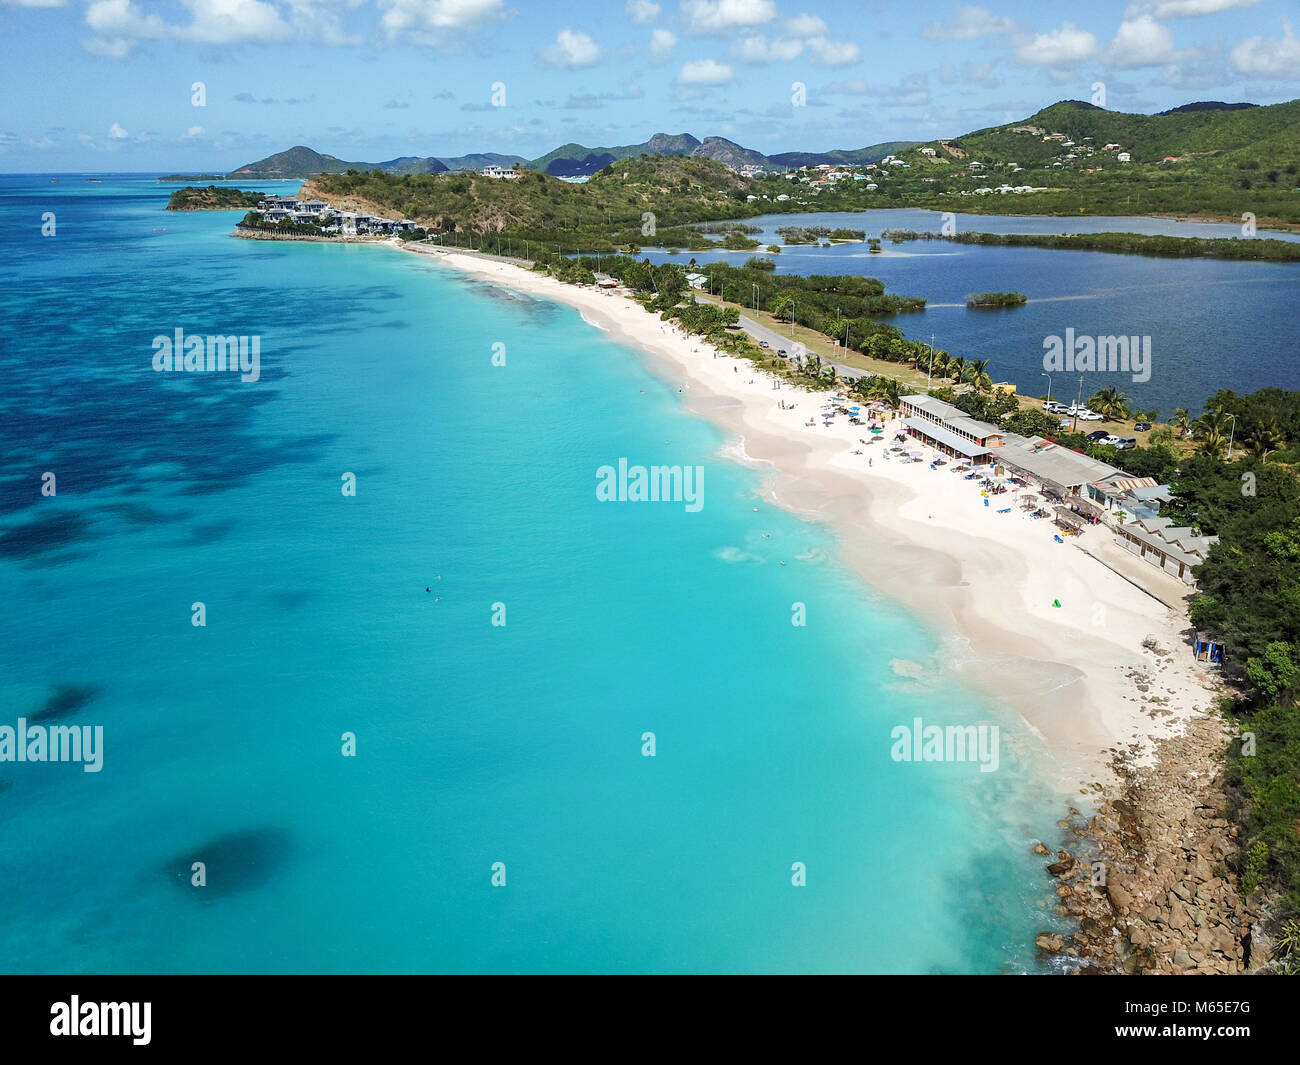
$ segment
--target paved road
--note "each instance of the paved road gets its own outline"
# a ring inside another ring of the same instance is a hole
[[[738,320],[740,327],[757,342],[766,340],[773,351],[784,349],[792,355],[799,351],[807,353],[806,347],[796,340],[792,341],[788,335],[784,335],[741,314]],[[834,366],[840,376],[860,377],[866,374],[863,370],[824,358],[821,364]]]

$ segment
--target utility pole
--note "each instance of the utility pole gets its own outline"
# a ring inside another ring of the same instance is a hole
[[[1078,408],[1081,402],[1081,396],[1084,378],[1081,373],[1077,399],[1076,397],[1075,413],[1072,417],[1071,433],[1076,431],[1078,416]]]
[[[1228,417],[1232,419],[1232,425],[1230,431],[1230,437],[1227,462],[1231,462],[1233,450],[1233,443],[1235,436],[1235,414],[1229,414]]]
[[[1040,372],[1040,376],[1046,376],[1049,382],[1047,396],[1047,402],[1051,402],[1052,394],[1052,375],[1047,372]]]

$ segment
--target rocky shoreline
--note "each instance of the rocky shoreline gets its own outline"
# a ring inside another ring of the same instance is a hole
[[[1096,783],[1089,789],[1102,800],[1090,818],[1074,808],[1058,824],[1066,833],[1046,870],[1054,882],[1062,913],[1079,921],[1077,930],[1068,935],[1046,932],[1035,937],[1040,953],[1078,961],[1065,966],[1065,972],[1101,974],[1230,974],[1256,971],[1271,959],[1264,900],[1259,892],[1243,901],[1232,862],[1239,849],[1237,826],[1227,817],[1228,799],[1224,789],[1223,757],[1234,732],[1213,706],[1198,709],[1182,734],[1157,740],[1155,765],[1136,765],[1132,750],[1112,748],[1112,766],[1121,783],[1112,795]],[[1150,674],[1135,677],[1140,692],[1150,690]],[[1053,856],[1041,842],[1033,848],[1040,855]],[[1149,647],[1158,660],[1171,652]]]

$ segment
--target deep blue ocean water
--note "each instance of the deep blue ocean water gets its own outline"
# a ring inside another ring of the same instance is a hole
[[[8,283],[0,289],[0,720],[103,726],[103,767],[0,762],[0,970],[15,972],[981,972],[1034,969],[1033,934],[1057,919],[1032,838],[1054,839],[1065,799],[1038,781],[1039,750],[1011,715],[943,677],[941,644],[905,608],[874,593],[847,570],[828,531],[760,502],[757,475],[720,457],[721,435],[685,411],[678,393],[566,307],[493,289],[419,257],[381,248],[240,241],[229,236],[237,213],[163,214],[168,189],[145,177],[0,177],[0,233]],[[1001,769],[891,761],[890,729],[916,719],[1001,725]],[[595,470],[618,460],[703,466],[705,506],[597,503]],[[154,372],[151,340],[175,331],[260,337],[261,378]],[[192,862],[206,863],[207,886],[191,886]],[[656,733],[656,757],[641,756],[643,732]],[[42,213],[54,212],[57,234],[41,236]],[[790,625],[794,602],[806,606],[807,626]],[[794,862],[806,865],[807,886],[791,885]],[[57,495],[41,495],[43,473],[55,473]],[[356,757],[341,755],[345,732],[356,734]]]
[[[927,298],[927,310],[887,318],[907,336],[968,359],[990,359],[989,372],[995,381],[1010,381],[1026,394],[1044,396],[1050,383],[1044,376],[1044,339],[1053,335],[1150,337],[1150,378],[1141,382],[1124,373],[1053,374],[1053,396],[1070,401],[1111,385],[1128,394],[1138,409],[1156,408],[1166,419],[1180,406],[1197,415],[1210,395],[1225,387],[1245,394],[1267,386],[1300,390],[1300,318],[1292,309],[1300,304],[1300,264],[1164,258],[1086,251],[966,245],[938,241],[884,242],[880,254],[871,254],[864,244],[784,247],[774,258],[777,273],[865,275],[881,279],[890,293]],[[1160,218],[1013,217],[956,215],[957,231],[1003,233],[1124,232],[1218,238],[1241,236],[1240,225],[1185,222]],[[869,238],[888,228],[938,233],[944,223],[941,214],[914,208],[860,212],[761,216],[746,222],[764,229],[754,240],[781,243],[776,227],[821,225],[865,230]],[[1030,301],[1019,309],[967,310],[966,296],[985,291],[1022,291]],[[662,250],[646,252],[653,261],[721,260],[738,265],[757,252],[684,252],[672,257]],[[1259,230],[1259,238],[1297,240],[1300,235]]]

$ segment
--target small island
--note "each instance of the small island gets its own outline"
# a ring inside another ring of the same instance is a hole
[[[814,226],[812,227],[779,227],[776,231],[787,245],[806,244],[817,244],[821,239],[833,242],[859,242],[865,240],[866,235],[864,230],[841,228],[832,229],[828,227]]]
[[[967,308],[979,309],[992,308],[1004,308],[1022,306],[1028,301],[1024,293],[1017,292],[986,292],[968,295],[966,302]]]
[[[165,209],[171,211],[220,210],[247,210],[255,207],[266,198],[264,193],[210,185],[205,187],[188,186],[173,192]]]

